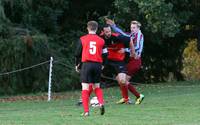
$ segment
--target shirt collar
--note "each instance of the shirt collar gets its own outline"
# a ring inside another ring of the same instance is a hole
[[[89,31],[89,34],[95,34],[97,33],[93,31]]]
[[[135,35],[139,33],[140,32],[142,31],[139,29],[138,32],[134,33],[131,33],[131,35]]]

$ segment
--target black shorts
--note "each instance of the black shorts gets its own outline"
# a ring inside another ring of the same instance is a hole
[[[99,83],[100,81],[101,76],[101,72],[102,64],[101,63],[93,62],[85,62],[82,64],[81,71],[81,82],[84,83]]]
[[[106,65],[103,72],[108,72],[108,71],[113,73],[117,75],[119,73],[127,73],[127,71],[126,67],[125,62],[117,61],[111,61],[109,60]]]

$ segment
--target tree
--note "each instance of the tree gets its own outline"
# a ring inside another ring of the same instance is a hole
[[[185,5],[189,5],[189,0],[185,0],[180,3],[181,2],[172,2],[164,0],[133,0],[125,1],[115,0],[115,4],[118,9],[118,13],[121,14],[125,14],[129,16],[128,20],[133,19],[141,20],[144,25],[145,31],[153,33],[160,33],[163,38],[168,37],[173,37],[178,33],[180,32],[181,28],[181,24],[186,23],[190,16],[191,16],[191,12],[186,8],[189,8]]]
[[[183,55],[183,68],[182,72],[187,80],[200,80],[200,54],[197,48],[197,39],[192,39],[194,40],[190,40],[190,42],[189,42],[187,47],[185,48],[182,57]]]
[[[145,82],[146,81],[167,81],[169,74],[173,73],[174,79],[182,80],[181,71],[181,64],[182,66],[181,60],[184,43],[186,39],[185,30],[184,28],[192,14],[192,11],[188,8],[190,8],[191,4],[188,0],[181,1],[181,0],[174,1],[170,0],[133,0],[125,1],[115,0],[115,4],[117,11],[115,14],[115,20],[121,24],[125,24],[127,30],[127,25],[130,20],[139,20],[142,24],[142,30],[144,34],[145,38],[144,50],[143,63],[144,68],[143,71],[145,74],[144,78],[146,78]],[[147,70],[144,71],[144,69],[149,69]]]
[[[6,20],[6,17],[4,11],[4,7],[2,5],[2,1],[0,1],[0,21],[2,24],[2,21]]]

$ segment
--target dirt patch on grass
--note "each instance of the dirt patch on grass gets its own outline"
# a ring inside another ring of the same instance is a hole
[[[48,95],[46,94],[43,94],[39,95],[32,95],[18,96],[4,97],[0,98],[0,102],[9,102],[24,101],[43,101],[41,100],[47,101],[48,97]],[[59,100],[68,99],[72,99],[77,98],[75,99],[79,98],[80,94],[81,93],[53,93],[51,97],[52,100]]]

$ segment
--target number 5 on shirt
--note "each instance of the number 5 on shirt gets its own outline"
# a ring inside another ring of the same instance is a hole
[[[90,41],[89,47],[90,46],[89,52],[91,55],[95,55],[96,53],[96,42],[94,41]]]

